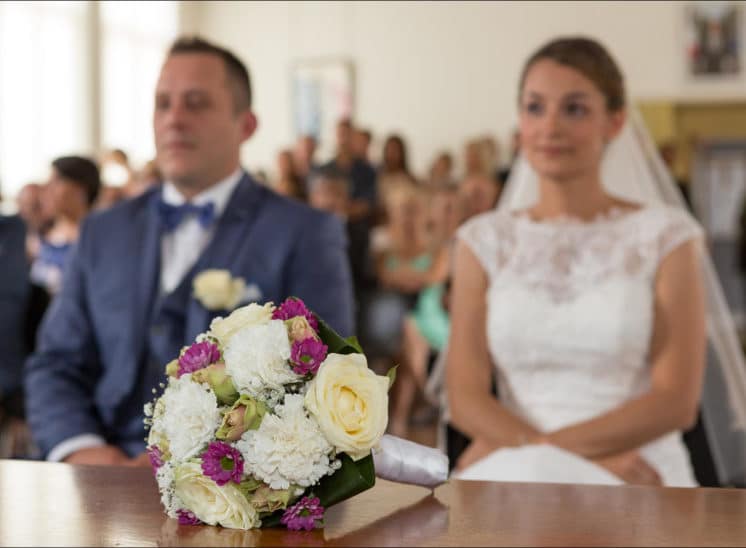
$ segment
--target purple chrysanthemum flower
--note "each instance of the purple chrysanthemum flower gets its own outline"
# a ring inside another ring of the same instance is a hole
[[[181,525],[198,525],[202,523],[196,516],[194,513],[188,510],[180,509],[177,510],[178,522]]]
[[[202,462],[201,466],[204,474],[213,480],[216,484],[221,486],[231,481],[236,483],[240,483],[243,472],[244,462],[242,455],[237,449],[224,442],[217,441],[209,444],[208,448],[202,456]]]
[[[201,342],[192,344],[178,359],[178,368],[177,377],[200,370],[220,360],[220,351],[216,344],[208,341]]]
[[[308,338],[300,342],[293,343],[290,360],[292,364],[294,372],[300,375],[305,375],[309,373],[315,374],[319,367],[326,357],[327,353],[328,347],[321,342],[312,338]]]
[[[281,519],[281,523],[291,530],[312,530],[317,524],[322,526],[324,513],[324,507],[320,505],[320,501],[318,497],[311,498],[307,497],[303,497],[298,503],[286,509]]]
[[[318,330],[318,322],[314,315],[309,311],[302,300],[295,297],[290,297],[283,302],[273,313],[272,319],[276,319],[287,320],[299,316],[304,316],[307,320],[309,324],[314,330]]]
[[[161,450],[156,446],[154,445],[147,448],[147,453],[154,475],[159,468],[163,465],[162,454]]]

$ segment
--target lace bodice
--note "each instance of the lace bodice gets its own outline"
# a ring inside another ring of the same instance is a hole
[[[488,277],[487,306],[487,339],[491,356],[496,366],[500,401],[543,431],[549,431],[599,415],[645,390],[649,384],[650,370],[647,358],[652,331],[655,276],[662,259],[681,244],[702,234],[699,226],[685,211],[661,206],[628,211],[617,209],[588,223],[568,218],[543,222],[534,221],[524,213],[494,211],[475,218],[460,228],[459,236],[476,255]]]

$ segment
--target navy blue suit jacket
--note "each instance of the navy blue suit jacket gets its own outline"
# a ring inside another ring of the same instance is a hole
[[[91,217],[84,223],[78,243],[68,263],[61,292],[54,300],[42,324],[37,351],[28,359],[26,372],[27,414],[35,441],[45,454],[62,441],[83,433],[98,434],[132,454],[144,449],[144,428],[136,440],[121,438],[116,428],[142,414],[145,395],[140,399],[137,390],[141,382],[154,302],[158,296],[162,223],[157,212],[160,187]],[[245,176],[237,186],[217,224],[213,237],[189,276],[208,268],[226,269],[262,290],[261,302],[280,302],[292,294],[303,299],[307,305],[345,336],[353,333],[352,288],[343,227],[336,218],[279,196]],[[183,314],[183,345],[190,344],[199,333],[207,330],[213,317],[226,314],[208,310],[190,295]]]

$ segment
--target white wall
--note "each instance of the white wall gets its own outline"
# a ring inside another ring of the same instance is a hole
[[[293,140],[289,73],[291,61],[336,55],[350,58],[355,64],[357,91],[355,118],[360,124],[371,127],[379,141],[389,131],[401,131],[408,140],[413,167],[422,173],[438,149],[447,148],[460,154],[462,144],[467,137],[485,132],[496,133],[504,142],[514,124],[517,79],[524,59],[546,40],[559,34],[580,33],[601,39],[617,58],[627,76],[629,93],[635,98],[733,98],[746,96],[746,77],[736,81],[694,82],[686,77],[683,53],[684,2],[407,2],[395,3],[361,2],[300,3],[290,2],[205,2],[185,4],[190,28],[233,49],[249,64],[254,84],[255,108],[261,120],[260,131],[244,148],[245,165],[273,169],[275,151]]]

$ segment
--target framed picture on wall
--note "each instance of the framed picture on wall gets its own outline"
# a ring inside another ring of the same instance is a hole
[[[294,129],[296,136],[311,135],[317,139],[319,157],[324,159],[332,155],[335,145],[335,123],[342,118],[352,118],[355,104],[355,79],[353,63],[347,59],[332,58],[330,59],[317,59],[299,60],[291,65],[291,77]]]
[[[686,57],[689,75],[695,77],[730,76],[738,76],[743,69],[743,41],[744,35],[742,2],[728,1],[698,1],[685,4]]]

